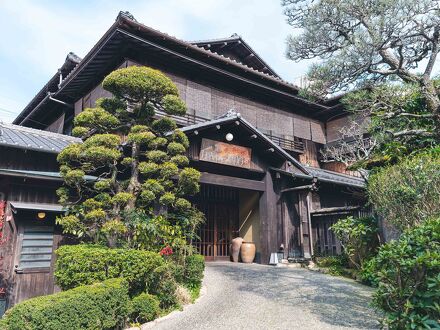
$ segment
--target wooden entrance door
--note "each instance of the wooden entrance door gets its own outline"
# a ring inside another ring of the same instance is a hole
[[[53,273],[55,257],[54,252],[58,245],[61,238],[60,234],[55,232],[54,219],[47,219],[47,222],[30,218],[20,218],[17,222],[17,229],[18,229],[14,256],[13,285],[12,298],[9,304],[11,306],[16,304],[24,300],[37,296],[45,295],[53,293],[55,287]]]
[[[202,186],[201,192],[197,204],[198,208],[205,214],[206,221],[201,227],[198,234],[199,238],[194,244],[200,254],[204,255],[207,260],[216,260],[229,259],[230,253],[230,244],[232,239],[238,236],[238,191],[224,187]]]

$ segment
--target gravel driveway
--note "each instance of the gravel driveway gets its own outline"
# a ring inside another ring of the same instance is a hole
[[[331,276],[298,268],[274,267],[254,264],[250,265],[229,263],[207,263],[204,282],[207,291],[196,304],[186,307],[184,311],[173,313],[154,325],[154,329],[217,329],[374,329],[378,329],[377,317],[374,312],[368,305],[372,289],[350,280]]]

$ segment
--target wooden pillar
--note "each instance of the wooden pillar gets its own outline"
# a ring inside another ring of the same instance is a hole
[[[313,247],[311,227],[311,218],[310,213],[311,209],[311,197],[312,193],[308,190],[298,192],[298,212],[300,220],[301,243],[302,247],[303,256],[306,258],[311,258],[313,251]]]
[[[261,262],[263,264],[268,264],[270,259],[270,254],[278,250],[277,241],[278,223],[281,219],[278,219],[278,203],[277,205],[278,195],[274,188],[274,182],[271,173],[267,171],[264,179],[265,187],[265,191],[261,194],[259,202],[260,218],[260,226]]]

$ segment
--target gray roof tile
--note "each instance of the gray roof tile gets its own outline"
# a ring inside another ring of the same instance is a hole
[[[82,143],[81,139],[65,135],[31,128],[10,124],[0,122],[0,146],[4,146],[39,151],[53,153],[58,153],[68,145],[74,143]]]
[[[319,180],[325,180],[337,183],[338,182],[357,187],[364,188],[365,186],[365,180],[361,178],[348,175],[332,171],[322,169],[308,166],[304,166],[310,174],[315,177]]]

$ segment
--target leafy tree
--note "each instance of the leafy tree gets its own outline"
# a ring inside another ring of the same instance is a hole
[[[431,118],[435,124],[435,131],[422,127],[403,127],[399,130],[390,130],[389,134],[395,138],[414,136],[432,136],[439,140],[440,134],[440,100],[437,87],[432,77],[434,67],[440,48],[440,0],[381,0],[377,1],[355,0],[282,0],[288,23],[296,29],[300,29],[299,34],[290,36],[288,40],[287,57],[296,61],[304,59],[321,59],[319,63],[313,64],[308,74],[311,93],[320,96],[354,88],[373,86],[386,81],[410,84],[417,89],[426,110],[423,114],[418,113],[409,115],[405,108],[393,107],[389,109],[379,106],[382,110],[387,110],[383,118],[390,117],[394,119],[398,117],[414,118],[421,115],[426,119]],[[387,101],[385,95],[379,99]]]
[[[382,168],[378,170],[370,176],[367,188],[370,200],[375,205],[376,211],[397,228],[401,230],[413,227],[422,223],[428,218],[440,216],[440,149],[437,148],[430,151],[407,159],[395,165]]]
[[[123,244],[136,247],[142,247],[142,234],[147,222],[151,233],[153,225],[159,231],[169,231],[173,239],[180,233],[179,245],[184,245],[186,240],[203,218],[186,197],[196,194],[199,190],[199,171],[188,167],[189,161],[185,154],[189,142],[185,134],[177,128],[175,121],[169,116],[186,114],[186,106],[179,97],[177,88],[170,79],[159,71],[146,67],[132,67],[113,71],[103,80],[103,88],[112,93],[114,97],[97,100],[95,108],[87,108],[75,118],[73,134],[83,138],[83,143],[72,144],[64,149],[58,156],[61,173],[64,179],[64,186],[58,190],[60,202],[68,207],[68,213],[56,221],[63,226],[65,232],[75,235],[87,241],[105,242],[112,247]],[[169,237],[163,236],[156,240],[157,245],[165,246]],[[159,119],[155,116],[157,109],[167,114]]]
[[[367,116],[371,119],[369,127],[364,132],[368,132],[371,140],[375,141],[374,147],[368,158],[358,158],[356,166],[365,168],[395,163],[410,154],[421,149],[435,147],[440,141],[435,136],[436,125],[427,107],[419,88],[414,84],[401,84],[397,85],[383,84],[373,88],[349,93],[341,100],[347,110]],[[405,134],[410,131],[417,134]]]

